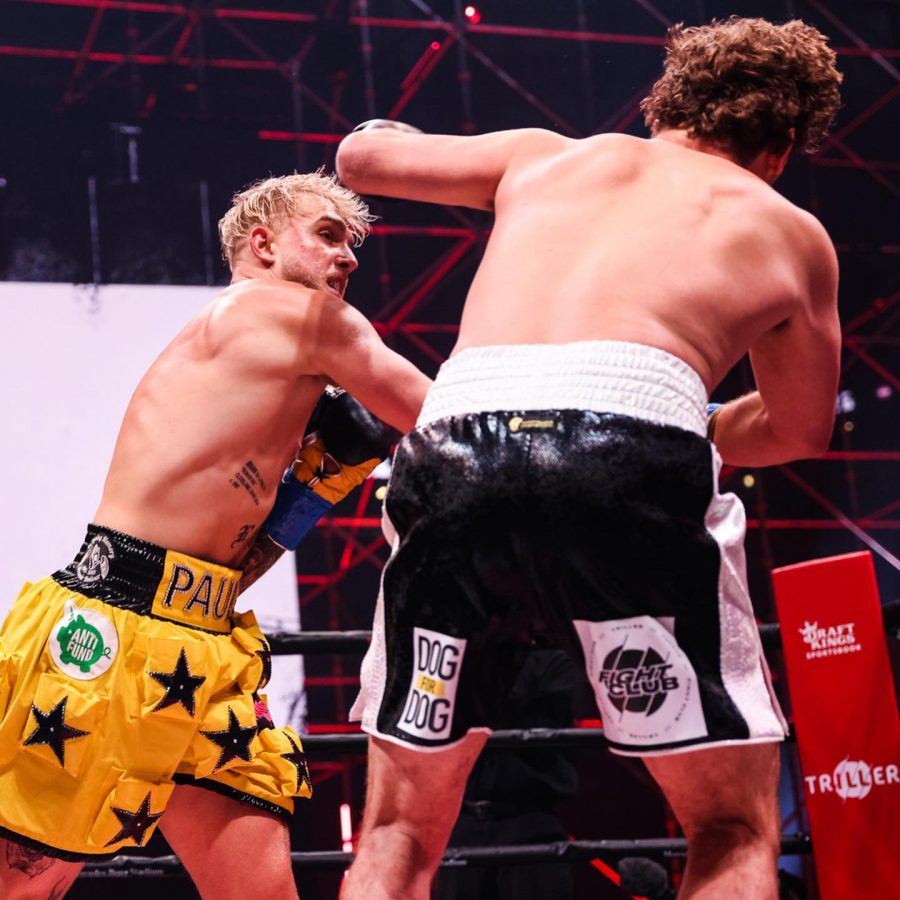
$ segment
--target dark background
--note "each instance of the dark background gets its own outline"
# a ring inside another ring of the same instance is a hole
[[[839,415],[830,453],[823,459],[760,471],[725,471],[723,483],[743,496],[750,520],[748,560],[752,592],[761,620],[775,621],[768,572],[775,566],[868,547],[874,550],[883,602],[898,598],[900,574],[882,555],[900,553],[897,476],[900,457],[898,335],[900,312],[900,5],[896,0],[705,2],[701,0],[480,0],[473,18],[454,0],[222,0],[135,2],[115,0],[1,0],[0,25],[0,271],[6,280],[224,285],[228,277],[217,248],[215,226],[234,192],[260,176],[332,166],[337,141],[354,123],[373,116],[401,117],[428,131],[464,133],[532,125],[579,137],[606,130],[646,134],[637,106],[659,71],[665,27],[674,22],[697,23],[732,14],[804,19],[824,31],[838,50],[844,101],[833,135],[816,157],[794,160],[777,188],[825,222],[840,255],[844,356]],[[387,341],[432,375],[451,348],[465,292],[490,228],[490,217],[469,211],[375,202],[381,222],[363,248],[348,299],[378,323]],[[344,503],[298,552],[299,592],[304,628],[369,628],[384,548],[377,526],[380,505],[369,484],[364,494]],[[575,838],[662,836],[671,822],[638,763],[581,752],[577,758],[583,794],[564,808],[564,822]],[[364,770],[358,757],[335,761],[313,760],[316,801],[302,805],[294,823],[298,849],[339,848],[338,805],[350,801],[358,825]],[[356,690],[355,658],[308,657],[310,727],[329,732],[342,725]],[[306,898],[334,896],[336,878],[303,873],[299,882]],[[745,362],[715,392],[724,401],[753,386]],[[578,866],[580,890],[595,897],[602,875]],[[80,896],[100,896],[100,881],[79,886]],[[595,717],[586,702],[579,714]]]

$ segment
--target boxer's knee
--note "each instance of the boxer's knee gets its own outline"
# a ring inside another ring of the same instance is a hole
[[[418,859],[432,861],[435,853],[440,854],[458,815],[463,793],[468,776],[486,739],[484,734],[470,735],[458,746],[434,753],[422,753],[375,738],[370,741],[369,758],[369,784],[363,828],[364,836],[372,835],[376,840],[389,835]]]
[[[706,816],[693,820],[689,819],[681,824],[691,850],[705,849],[720,857],[725,856],[745,848],[753,847],[755,852],[768,853],[777,858],[779,850],[780,834],[777,817],[773,815],[763,816],[757,814],[741,815],[729,815],[724,814]]]

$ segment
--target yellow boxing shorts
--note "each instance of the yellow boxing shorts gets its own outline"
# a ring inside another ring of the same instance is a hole
[[[177,782],[208,788],[284,818],[292,814],[294,797],[310,797],[311,786],[301,742],[293,729],[274,727],[260,691],[271,671],[268,645],[251,612],[234,614],[240,573],[91,524],[79,555],[68,567],[22,590],[0,632],[0,835],[55,857],[74,861],[114,857],[121,849],[146,844]]]

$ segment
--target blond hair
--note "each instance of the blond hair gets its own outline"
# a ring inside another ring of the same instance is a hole
[[[232,268],[238,246],[255,226],[273,227],[286,218],[290,218],[303,212],[300,202],[304,195],[312,195],[330,201],[354,238],[354,244],[358,246],[370,231],[370,224],[376,217],[370,214],[367,204],[356,194],[340,184],[336,175],[327,175],[320,170],[314,173],[299,173],[257,181],[234,195],[231,207],[218,223],[219,234],[225,260]]]
[[[791,145],[793,129],[793,150],[811,153],[821,144],[840,105],[839,86],[843,77],[834,66],[836,55],[821,32],[797,19],[778,26],[761,18],[732,17],[700,27],[673,26],[667,34],[664,73],[641,104],[646,123],[653,134],[665,128],[685,129],[691,135],[728,148],[745,164],[763,149],[782,153]]]

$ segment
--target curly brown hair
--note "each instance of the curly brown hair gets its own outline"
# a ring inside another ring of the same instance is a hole
[[[761,18],[742,18],[735,16],[700,27],[672,26],[667,35],[664,71],[640,106],[653,135],[666,128],[685,129],[689,135],[730,149],[742,164],[748,162],[762,150],[782,152],[790,146],[793,129],[793,150],[810,153],[818,149],[840,105],[839,85],[843,77],[834,66],[836,55],[821,32],[797,19],[778,26]]]

